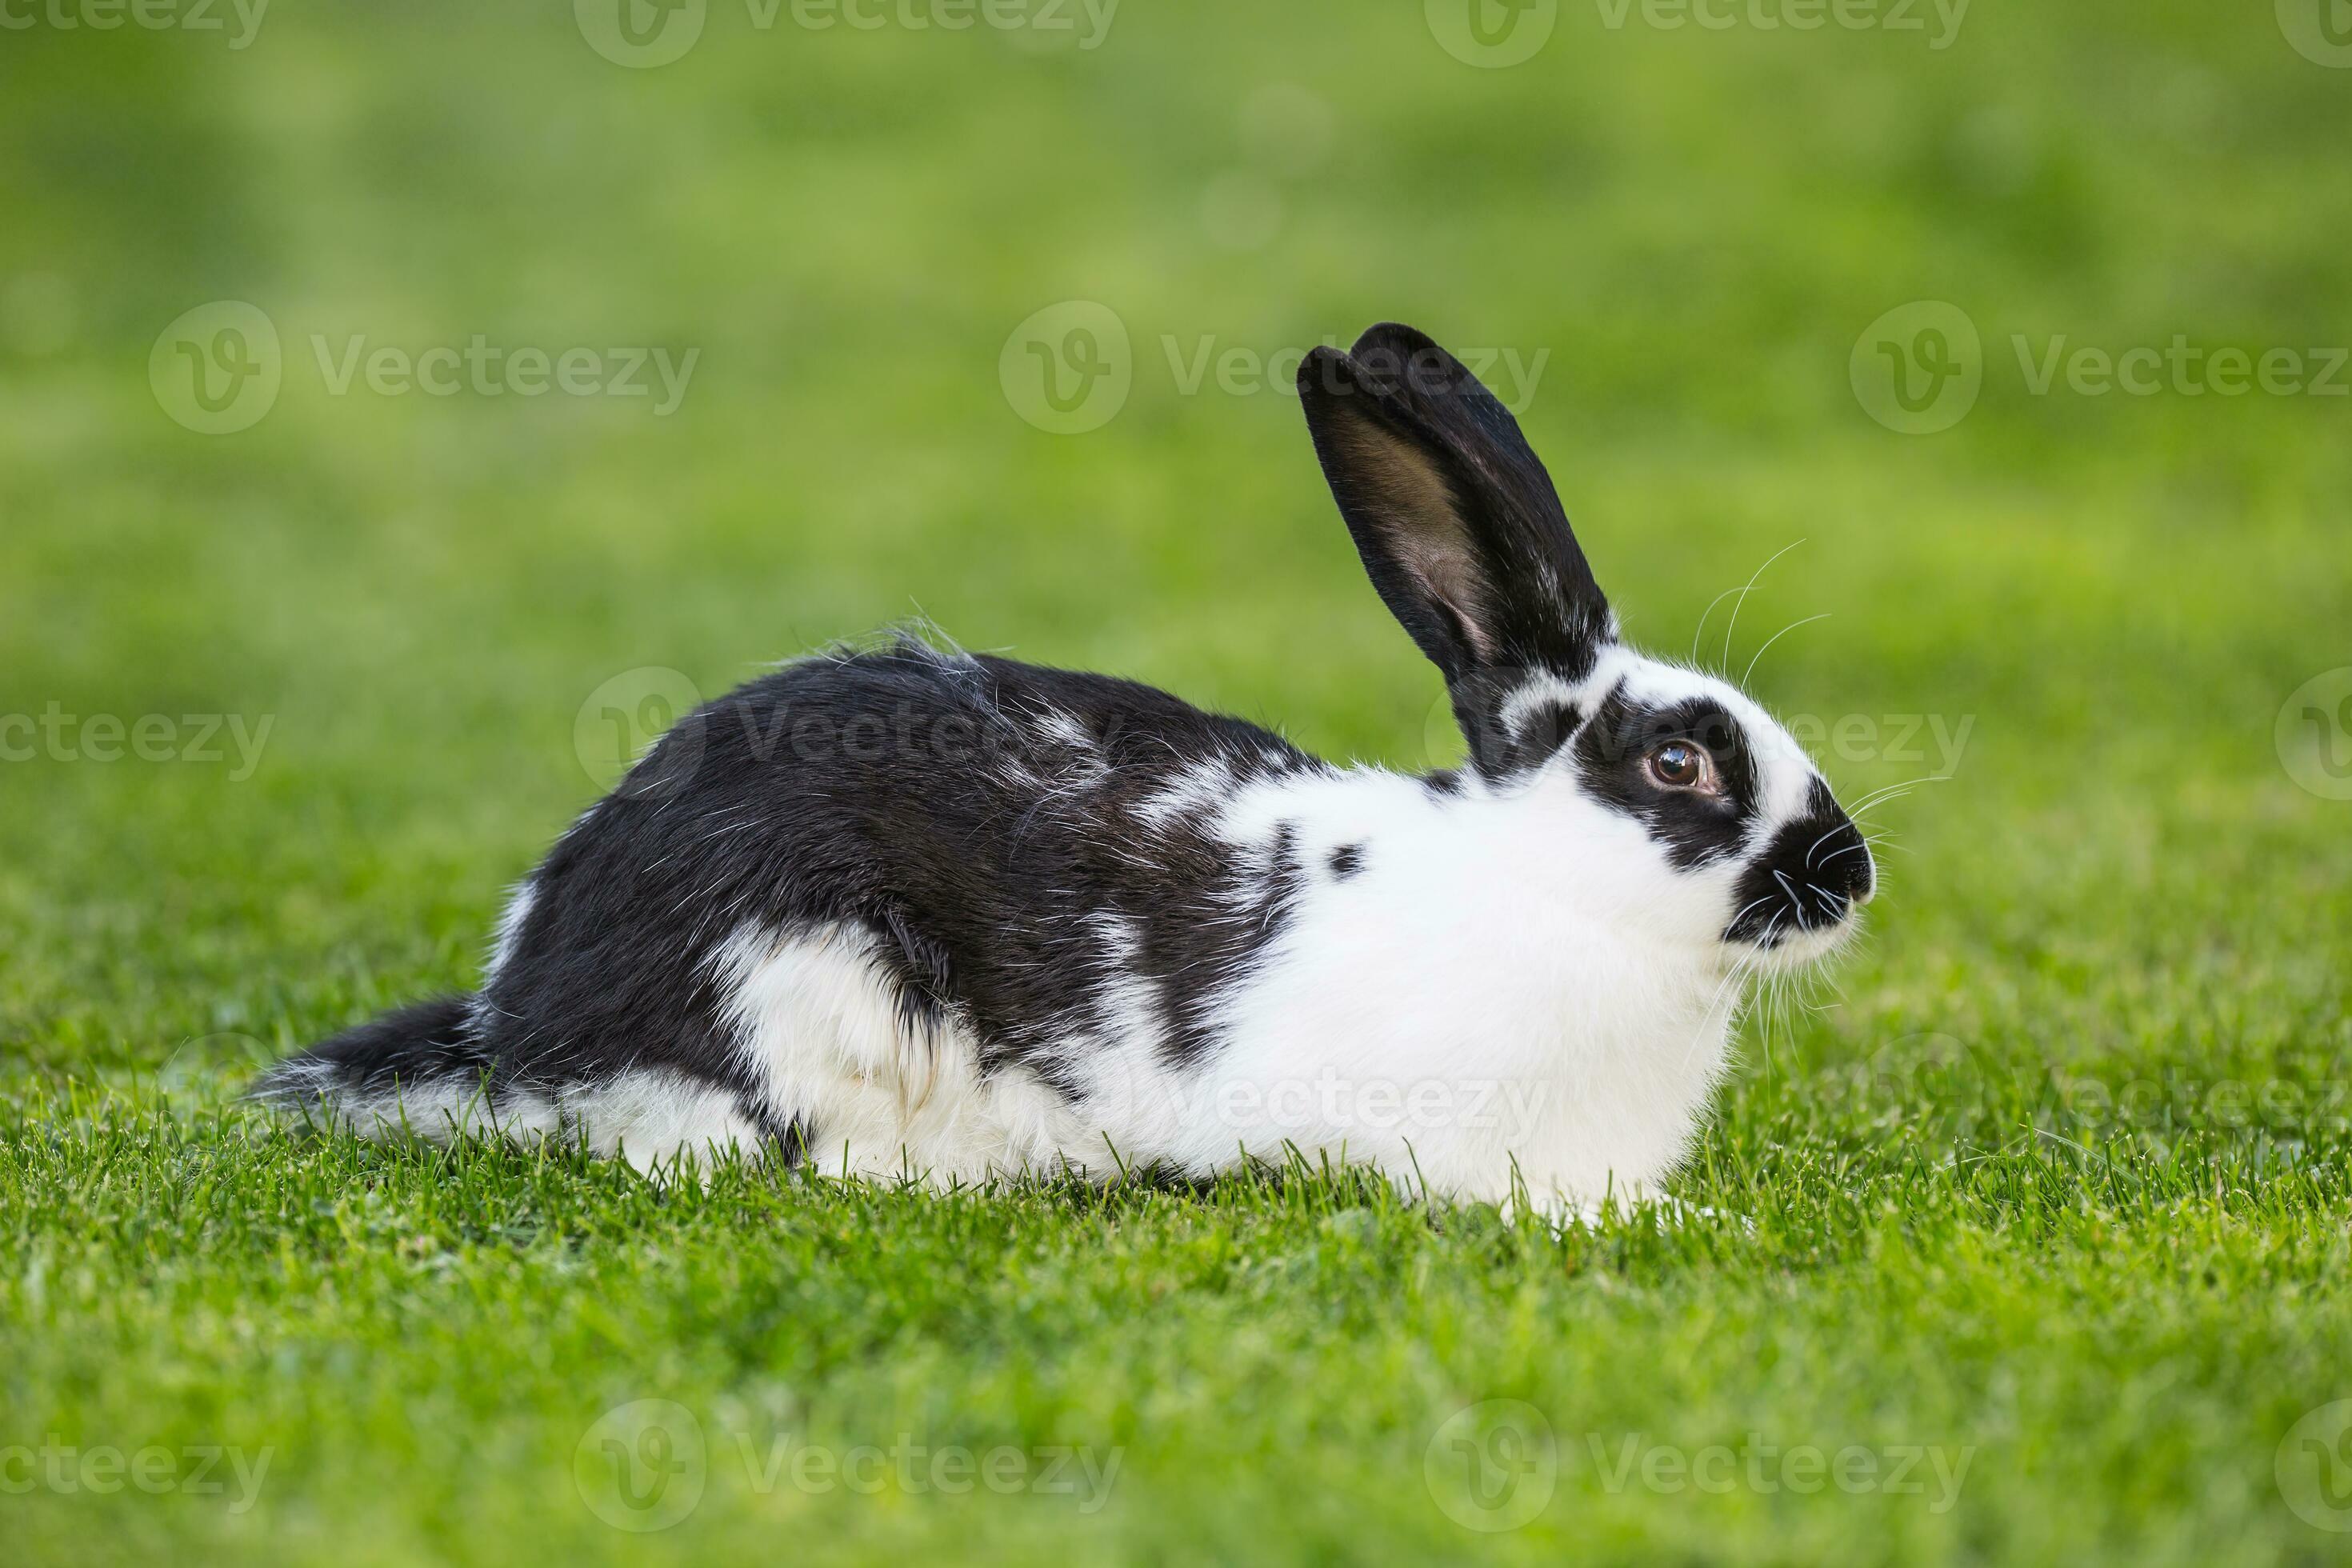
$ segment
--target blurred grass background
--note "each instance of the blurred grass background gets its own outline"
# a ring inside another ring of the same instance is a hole
[[[2159,1079],[2344,1075],[2352,807],[2297,787],[2273,742],[2289,693],[2352,658],[2352,398],[2032,394],[2013,345],[2320,351],[2352,341],[2352,76],[2298,54],[2269,6],[2142,0],[1972,7],[1946,48],[1926,31],[1660,28],[1573,2],[1528,63],[1481,70],[1449,55],[1415,4],[1125,0],[1096,48],[1057,33],[803,27],[713,0],[699,41],[674,64],[632,70],[599,56],[567,6],[280,5],[253,33],[28,26],[0,40],[0,714],[231,714],[272,723],[259,763],[0,762],[0,1049],[23,1151],[74,1136],[62,1084],[129,1084],[205,1039],[275,1053],[425,989],[468,984],[499,895],[599,786],[574,725],[591,693],[633,669],[671,668],[713,695],[773,659],[922,611],[967,646],[1140,677],[1338,753],[1416,766],[1444,757],[1436,682],[1365,586],[1286,394],[1185,390],[1170,353],[1297,352],[1386,318],[1545,364],[1523,416],[1634,637],[1681,653],[1712,602],[1794,541],[1742,611],[1728,667],[1809,615],[1756,668],[1756,693],[1782,712],[1974,721],[1953,777],[1885,811],[1901,846],[1841,1007],[1780,1017],[1728,1096],[1715,1148],[1823,1179],[1886,1107],[1809,1108],[1789,1084],[1928,1031],[2007,1062]],[[2318,1556],[2330,1542],[2283,1510],[2252,1415],[2177,1458],[2244,1482],[2224,1499],[2145,1496],[2108,1432],[2047,1492],[2020,1463],[1979,1524],[1910,1545],[1960,1558],[2049,1541],[2014,1531],[2052,1497],[2097,1497],[2085,1518],[2253,1562]],[[111,1330],[12,1288],[7,1415],[37,1433],[106,1365],[175,1410],[233,1406],[266,1355],[189,1369],[162,1274],[203,1264],[108,1244],[84,1261],[133,1296]],[[500,347],[697,350],[685,400],[331,393],[312,344],[461,348],[478,333]],[[1982,332],[1983,394],[1954,428],[1913,437],[1874,423],[1848,382],[1857,338],[1912,300],[1956,303]],[[252,428],[203,437],[169,417],[146,372],[165,325],[215,300],[257,305],[283,342],[283,389]],[[1132,394],[1102,428],[1062,437],[1024,422],[997,374],[1008,336],[1037,310],[1075,299],[1108,306],[1131,342]],[[2081,1310],[2224,1328],[2254,1302],[2171,1279],[2108,1278],[2093,1246],[2010,1321]],[[2352,1347],[2332,1279],[2271,1338],[2185,1374],[2204,1397],[2249,1377],[2295,1409],[2336,1394],[2289,1371]],[[1256,1484],[1279,1496],[1290,1444],[1344,1443],[1305,1359]],[[2252,1220],[2214,1246],[2242,1263],[2342,1227],[2340,1194],[2276,1234]],[[391,1477],[373,1511],[287,1458],[304,1507],[389,1518],[440,1505]],[[1123,1554],[1185,1556],[1184,1508],[1158,1530],[1147,1479],[1113,1541]],[[1916,1253],[1886,1276],[1839,1277],[1808,1309],[1834,1325],[1927,1266]],[[1365,1461],[1311,1472],[1342,1511],[1418,1479]],[[1826,759],[1848,793],[1930,772],[1932,755]],[[1171,1416],[1193,1442],[1190,1503],[1216,1495],[1213,1406]],[[23,1194],[74,1192],[74,1158],[25,1155]],[[1792,1288],[1735,1264],[1734,1318]],[[1890,1539],[1853,1519],[1806,1542],[1862,1555]],[[1770,1554],[1773,1518],[1751,1509],[1723,1540]],[[1513,1320],[1509,1291],[1464,1317],[1473,1342]],[[362,1315],[382,1355],[411,1356],[392,1317]],[[2116,1352],[2132,1377],[2171,1364],[2145,1345]],[[1990,1418],[1956,1393],[1946,1429]],[[52,1498],[44,1530],[89,1527]]]

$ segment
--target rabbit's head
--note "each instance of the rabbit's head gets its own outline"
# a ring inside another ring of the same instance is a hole
[[[1559,856],[1568,882],[1603,918],[1666,941],[1710,944],[1776,967],[1820,957],[1849,934],[1876,885],[1871,850],[1807,755],[1781,725],[1727,681],[1627,648],[1547,474],[1509,414],[1458,361],[1412,328],[1374,327],[1347,353],[1318,348],[1303,365],[1298,383],[1317,452],[1371,580],[1394,616],[1444,674],[1480,792],[1525,810],[1530,854]]]

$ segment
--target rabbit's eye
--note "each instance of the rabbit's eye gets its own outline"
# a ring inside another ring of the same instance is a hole
[[[1717,773],[1712,759],[1704,749],[1689,742],[1671,742],[1654,750],[1647,758],[1647,769],[1654,782],[1668,788],[1711,791],[1718,787]]]

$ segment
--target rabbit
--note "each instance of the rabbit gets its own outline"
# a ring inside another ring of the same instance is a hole
[[[1185,1183],[1294,1154],[1370,1166],[1414,1194],[1576,1214],[1656,1195],[1701,1127],[1748,979],[1819,961],[1851,937],[1877,882],[1870,847],[1794,740],[1729,683],[1627,647],[1543,466],[1504,406],[1454,358],[1415,330],[1390,323],[1306,357],[1297,383],[1315,451],[1375,591],[1444,678],[1469,752],[1465,766],[1420,775],[1323,762],[1273,732],[1129,680],[966,654],[911,636],[793,661],[685,717],[563,835],[507,905],[478,993],[412,1005],[338,1036],[271,1068],[253,1092],[372,1130],[562,1137],[657,1172],[736,1151],[828,1174],[961,1185],[1041,1173],[1101,1182],[1141,1171]]]

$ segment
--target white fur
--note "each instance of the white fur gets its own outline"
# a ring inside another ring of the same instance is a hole
[[[732,988],[731,1016],[746,1058],[779,1121],[797,1116],[815,1132],[806,1156],[812,1167],[833,1174],[973,1180],[1029,1169],[1058,1169],[1065,1156],[1081,1172],[1104,1160],[1104,1146],[1085,1147],[1087,1118],[1025,1071],[982,1078],[974,1042],[953,1033],[929,1039],[907,1029],[865,935],[841,927],[792,939],[748,926],[727,942],[717,963]]]
[[[536,901],[537,892],[533,879],[526,878],[514,888],[496,931],[493,949],[484,977],[485,985],[505,968],[513,952],[521,931]]]
[[[1170,785],[1139,805],[1134,814],[1149,826],[1162,830],[1187,816],[1213,809],[1228,798],[1233,780],[1230,763],[1220,756],[1182,771]]]
[[[492,951],[486,964],[483,984],[472,998],[468,1007],[475,1029],[481,1031],[488,1028],[495,1010],[488,995],[490,984],[508,965],[538,897],[534,879],[525,878],[512,890],[495,933]]]
[[[368,1137],[406,1133],[445,1144],[462,1137],[500,1136],[519,1142],[578,1141],[597,1156],[624,1158],[641,1171],[667,1173],[688,1161],[705,1163],[731,1149],[751,1154],[759,1148],[758,1129],[742,1117],[731,1095],[698,1079],[657,1069],[635,1072],[604,1084],[568,1086],[556,1093],[507,1088],[491,1098],[477,1080],[435,1079],[375,1092],[348,1089],[336,1082],[331,1067],[322,1063],[281,1084],[276,1095],[284,1104],[312,1106],[330,1119]]]

